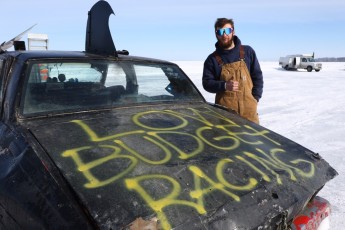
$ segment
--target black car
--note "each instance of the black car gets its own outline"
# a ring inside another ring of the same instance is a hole
[[[0,229],[287,229],[310,225],[317,226],[330,215],[330,203],[316,195],[328,181],[338,174],[321,156],[280,135],[249,121],[218,105],[207,103],[188,77],[176,64],[165,61],[131,56],[125,51],[116,51],[110,35],[106,18],[113,12],[107,1],[98,1],[89,12],[85,52],[32,51],[0,49],[1,114],[0,129]]]

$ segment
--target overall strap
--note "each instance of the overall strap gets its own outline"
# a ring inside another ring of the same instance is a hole
[[[215,58],[217,62],[220,67],[224,65],[224,63],[219,54],[215,51],[214,50],[213,55]]]
[[[245,53],[244,48],[241,44],[240,49],[240,60],[243,61],[244,61],[245,57]]]

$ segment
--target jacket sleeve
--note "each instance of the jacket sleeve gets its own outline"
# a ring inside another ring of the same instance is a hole
[[[262,96],[263,92],[263,88],[264,84],[263,80],[263,76],[261,68],[255,52],[251,47],[249,47],[250,51],[250,60],[251,58],[250,65],[250,74],[252,79],[253,85],[252,93],[258,102]]]
[[[204,66],[202,80],[203,88],[208,92],[212,93],[216,93],[225,91],[225,81],[218,80],[220,75],[220,69],[221,69],[215,59],[211,54],[206,60],[205,59]]]

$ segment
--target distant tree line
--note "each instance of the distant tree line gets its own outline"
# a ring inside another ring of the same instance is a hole
[[[322,58],[315,58],[315,61],[322,62],[345,62],[345,57],[326,57]]]

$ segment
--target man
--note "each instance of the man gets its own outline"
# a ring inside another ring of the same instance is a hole
[[[211,93],[216,93],[215,102],[235,111],[241,116],[256,123],[260,123],[257,112],[257,104],[262,95],[263,89],[263,78],[261,69],[254,50],[250,46],[242,45],[240,40],[235,34],[233,19],[219,18],[215,23],[215,32],[217,40],[216,49],[213,53],[208,56],[204,63],[203,78],[203,86],[205,90]]]

